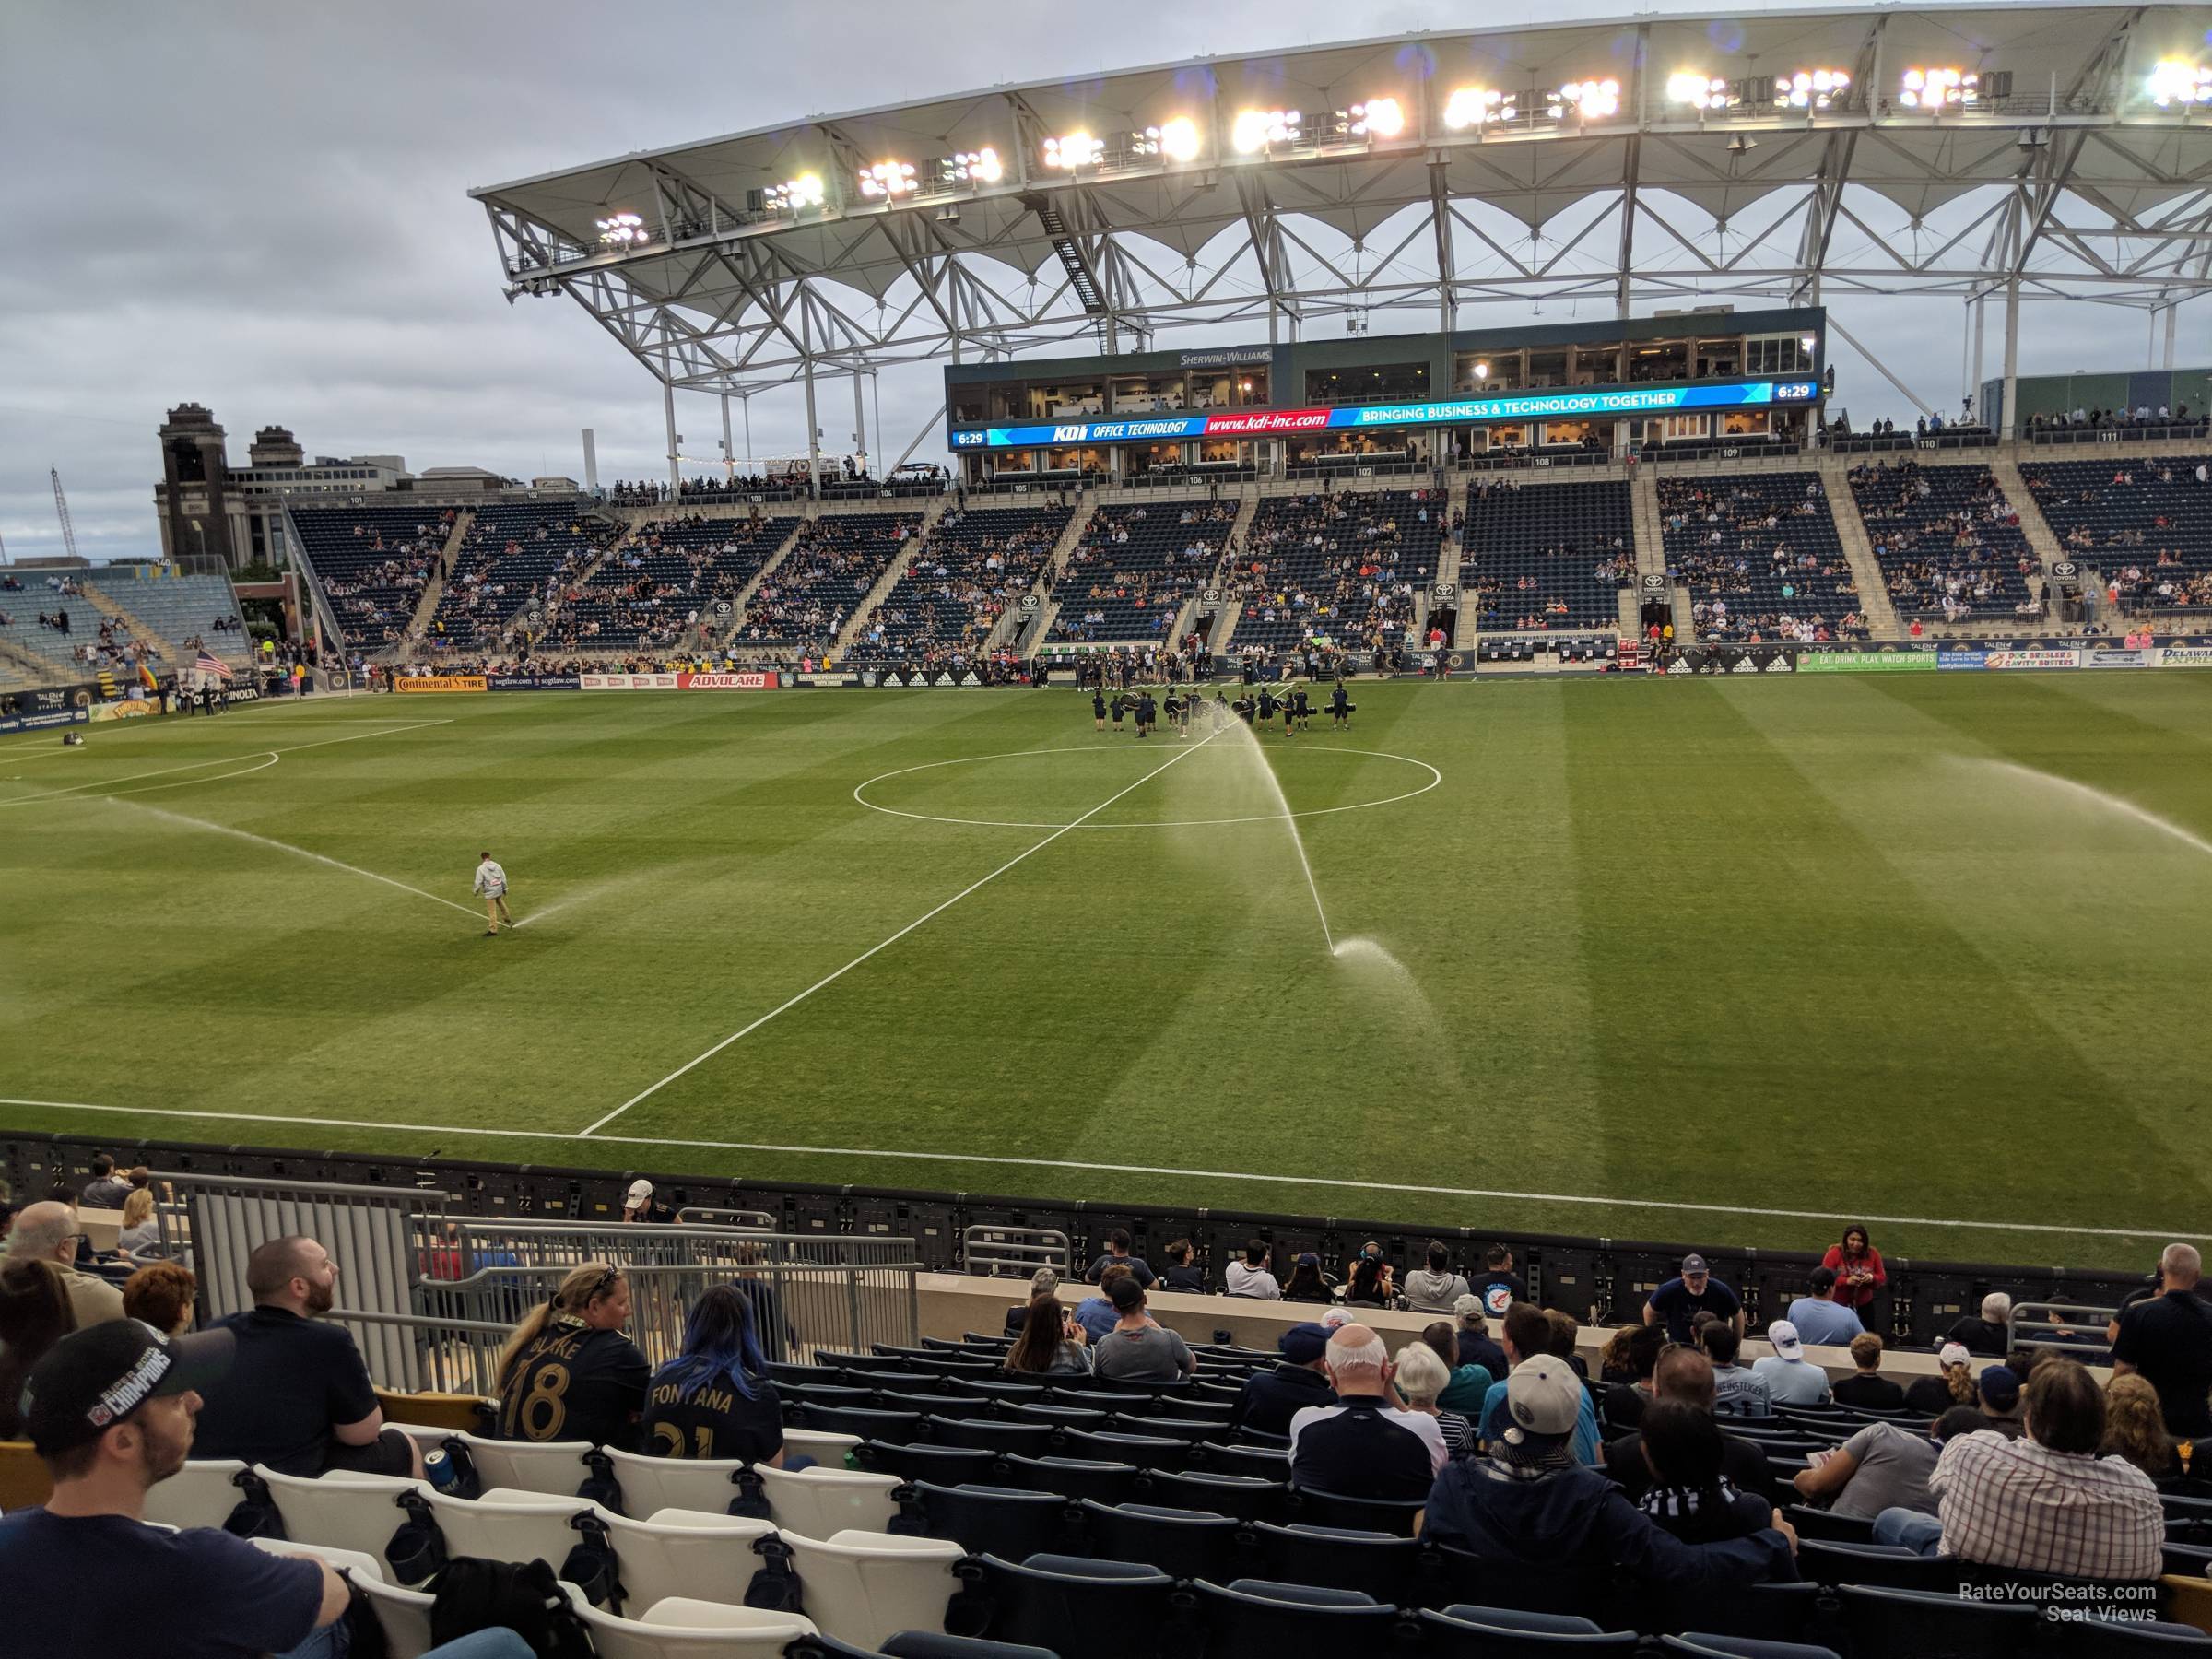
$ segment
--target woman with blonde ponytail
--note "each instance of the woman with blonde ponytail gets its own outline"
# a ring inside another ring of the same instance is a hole
[[[570,1270],[548,1300],[524,1316],[500,1355],[499,1438],[536,1441],[573,1441],[632,1450],[637,1418],[643,1406],[650,1368],[644,1357],[622,1332],[632,1308],[629,1282],[618,1268],[607,1263],[588,1263]]]

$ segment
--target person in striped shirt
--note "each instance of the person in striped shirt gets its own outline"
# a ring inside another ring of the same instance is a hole
[[[496,936],[500,920],[504,919],[512,929],[515,924],[505,900],[507,883],[503,869],[487,851],[480,853],[480,862],[476,871],[472,891],[485,899],[488,922],[487,936]]]

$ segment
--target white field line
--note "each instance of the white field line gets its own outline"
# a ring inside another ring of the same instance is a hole
[[[384,736],[453,723],[448,718],[414,723],[408,725],[357,733],[329,739],[169,767],[29,794],[0,799],[0,808],[102,789],[144,779],[258,759],[268,754],[281,755],[373,737]]]
[[[637,1104],[831,983],[1064,836],[1192,754],[1198,752],[1214,740],[1212,735],[1181,751],[1069,823],[1060,827],[984,877],[960,890],[865,951],[595,1120],[581,1133],[590,1137]]]
[[[288,843],[231,827],[147,806],[141,803],[117,799],[113,804],[150,816],[169,823],[229,836],[360,877],[449,907],[475,918],[478,912],[469,907],[369,870]]]
[[[1121,1175],[1184,1177],[1210,1182],[1260,1183],[1461,1199],[1477,1199],[1812,1221],[2139,1240],[2186,1237],[2191,1230],[2177,1228],[2132,1229],[1775,1208],[1641,1198],[1622,1198],[1312,1176],[997,1155],[722,1141],[692,1138],[491,1128],[211,1110],[145,1108],[0,1097],[0,1105],[113,1115],[327,1128],[336,1127],[478,1138],[624,1145],[666,1148],[981,1165]]]

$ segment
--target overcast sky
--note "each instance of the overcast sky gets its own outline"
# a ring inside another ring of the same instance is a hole
[[[235,465],[259,425],[288,425],[311,454],[400,453],[411,467],[478,464],[511,475],[582,474],[579,429],[595,428],[602,479],[665,471],[658,384],[569,300],[504,302],[489,230],[467,188],[794,117],[1210,53],[1227,54],[1470,22],[1465,4],[1408,0],[1349,8],[1338,0],[1226,0],[1114,16],[1066,6],[816,4],[801,6],[449,3],[337,7],[0,0],[0,149],[11,229],[0,266],[0,536],[14,558],[60,551],[47,467],[59,466],[82,550],[98,559],[156,552],[157,427],[175,402],[206,403],[227,429]],[[1884,355],[1932,405],[1955,408],[1959,388],[1959,312],[1952,301],[1856,312],[1847,301],[1837,315],[1857,333],[1878,326]],[[2023,369],[2142,363],[2146,331],[2138,313],[2041,306],[2024,334]],[[884,447],[895,457],[942,394],[928,369],[881,385]],[[803,452],[803,418],[797,399],[756,400],[754,453]],[[1621,0],[1509,0],[1482,18],[1492,25],[1618,14]],[[1847,352],[1837,358],[1853,418],[1912,411]],[[687,453],[712,454],[718,419],[707,399],[686,399]],[[850,401],[832,394],[822,420],[834,447]]]

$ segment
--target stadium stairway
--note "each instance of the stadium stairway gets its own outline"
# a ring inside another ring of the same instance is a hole
[[[2009,504],[2018,512],[2021,529],[2028,543],[2036,555],[2041,568],[2038,577],[2031,579],[2031,587],[2041,596],[2049,590],[2053,564],[2068,558],[2064,546],[2044,517],[2039,501],[2026,486],[2015,455],[2003,450],[1992,452],[1987,461],[1992,474]]]
[[[8,641],[0,640],[0,691],[10,692],[26,689],[49,683],[54,678],[47,664]]]
[[[878,607],[911,568],[916,557],[925,549],[951,499],[942,495],[929,499],[924,509],[920,533],[912,537],[857,603],[831,644],[835,659],[841,661]]]
[[[1018,602],[1008,605],[985,637],[982,646],[987,652],[1007,647],[1026,653],[1030,643],[1042,640],[1057,607],[1046,584],[1048,577],[1056,582],[1068,554],[1077,547],[1097,500],[1095,490],[1078,490],[1067,523],[1029,592],[1041,599],[1039,610],[1025,614]],[[1032,622],[1036,631],[1024,634]]]
[[[444,579],[434,570],[425,586],[417,609],[403,637],[419,639],[426,634],[444,588]],[[475,517],[474,511],[464,509],[456,513],[455,521],[442,549],[442,568],[451,571],[457,562],[464,541]]]
[[[1171,638],[1179,641],[1187,638],[1199,625],[1205,590],[1224,586],[1225,567],[1251,528],[1256,512],[1259,496],[1257,484],[1248,483],[1240,488],[1237,513],[1223,541],[1221,552],[1206,581],[1194,589],[1178,616]],[[1224,646],[1232,635],[1225,632],[1219,636]]]
[[[180,647],[159,630],[147,624],[108,593],[101,582],[87,580],[79,583],[83,595],[104,618],[126,629],[135,639],[152,644],[162,653],[159,666],[173,670]]]
[[[803,516],[795,516],[790,530],[751,579],[732,597],[730,619],[716,629],[711,642],[718,649],[727,649],[738,629],[742,627],[747,611],[760,584],[773,573],[795,544],[807,520]],[[727,516],[743,516],[734,512]]]
[[[1840,542],[1849,560],[1858,594],[1860,612],[1874,641],[1898,641],[1906,637],[1878,564],[1849,480],[1850,460],[1842,455],[1824,454],[1816,462]]]

